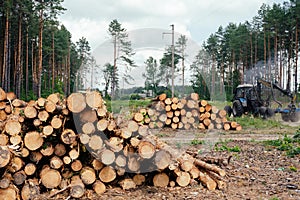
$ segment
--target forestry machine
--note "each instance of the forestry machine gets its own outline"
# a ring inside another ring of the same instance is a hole
[[[235,117],[239,117],[243,115],[243,114],[247,114],[251,113],[256,117],[261,117],[265,119],[272,116],[276,113],[281,113],[282,120],[295,122],[299,121],[300,117],[300,108],[296,108],[295,102],[296,98],[296,94],[292,94],[289,90],[282,89],[277,83],[269,82],[260,78],[257,78],[257,85],[247,84],[243,84],[238,86],[234,91],[234,96],[232,100],[232,107],[228,106],[224,108],[227,112],[230,117],[231,113]],[[282,103],[276,100],[274,93],[274,89],[276,89],[286,96],[290,97],[290,102],[287,108],[282,109]],[[271,108],[271,99],[278,104],[278,108]],[[263,91],[262,88],[268,88],[269,92]],[[263,96],[267,96],[263,100]]]

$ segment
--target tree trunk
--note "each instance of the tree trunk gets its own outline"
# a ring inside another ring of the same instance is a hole
[[[28,30],[28,26],[26,29],[26,49],[25,53],[26,51],[25,66],[25,93],[26,97],[28,97],[29,87],[29,77],[28,79],[29,73],[28,67],[29,63],[29,41]]]
[[[41,97],[42,78],[43,62],[43,56],[42,52],[43,48],[43,27],[44,25],[43,12],[44,14],[43,9],[40,11],[39,22],[39,28],[38,45],[38,74],[37,81],[38,79],[37,96],[40,97]]]
[[[8,88],[7,81],[8,77],[6,77],[8,64],[8,52],[9,44],[8,46],[9,26],[9,12],[7,8],[5,16],[5,32],[4,36],[3,55],[2,72],[1,83],[2,81],[2,87],[4,90],[8,90]]]
[[[52,31],[52,44],[51,42],[52,48],[52,57],[51,61],[52,71],[51,69],[52,73],[52,91],[56,90],[55,89],[55,48],[54,35],[54,31]]]
[[[298,25],[298,20],[296,20],[296,24],[295,37],[295,81],[294,79],[295,83],[295,92],[297,95],[298,87],[298,55],[299,47],[298,49],[299,44],[298,37],[298,30],[299,32]]]

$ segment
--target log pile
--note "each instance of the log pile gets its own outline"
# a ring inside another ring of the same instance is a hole
[[[181,154],[150,133],[152,119],[155,115],[162,122],[171,117],[152,114],[150,109],[143,109],[133,115],[132,119],[119,123],[107,110],[100,93],[93,91],[89,91],[85,94],[79,93],[74,93],[64,99],[58,94],[52,94],[45,98],[27,102],[17,99],[14,93],[7,93],[0,88],[0,173],[1,177],[0,184],[0,199],[33,199],[44,193],[49,193],[48,198],[57,197],[63,193],[73,198],[82,198],[87,192],[92,190],[99,195],[105,192],[107,187],[117,185],[125,189],[129,189],[145,184],[149,184],[161,187],[178,185],[184,187],[195,181],[204,185],[210,190],[221,189],[226,185],[224,179],[225,171],[218,166],[196,158],[187,153]],[[180,108],[180,102],[173,102],[167,104],[174,110],[173,115],[181,118],[187,114],[175,114],[175,111],[180,111],[190,106],[188,102]],[[173,119],[172,123],[179,124],[181,119],[177,120]],[[195,117],[192,110],[196,108],[192,108],[186,112],[191,112],[191,116]],[[212,114],[210,110],[205,112]],[[214,113],[218,115],[220,111]],[[173,105],[177,104],[177,108]]]
[[[226,115],[226,111],[222,109],[220,111],[217,107],[210,104],[205,100],[200,100],[198,93],[192,93],[186,98],[178,99],[177,97],[171,98],[167,98],[167,95],[163,93],[156,98],[148,109],[141,109],[134,117],[137,122],[142,122],[147,125],[151,128],[158,128],[169,127],[173,129],[182,129],[186,130],[191,129],[197,129],[204,130],[208,129],[229,130],[241,130],[242,126],[236,122],[232,122],[228,121]]]

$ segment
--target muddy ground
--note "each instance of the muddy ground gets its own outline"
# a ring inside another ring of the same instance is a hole
[[[262,130],[244,130],[241,132],[230,132],[222,133],[215,131],[197,132],[183,132],[168,130],[161,130],[156,133],[160,138],[178,150],[198,152],[200,157],[211,156],[219,158],[227,158],[231,157],[228,165],[223,167],[227,173],[226,177],[227,187],[223,190],[209,191],[200,184],[194,184],[184,188],[177,187],[159,188],[147,185],[142,186],[125,192],[121,188],[115,187],[108,188],[107,192],[101,196],[96,196],[91,190],[84,199],[125,199],[123,200],[154,199],[160,200],[163,199],[220,199],[236,200],[245,199],[290,200],[300,200],[300,155],[293,157],[288,157],[284,151],[277,150],[275,147],[266,146],[262,141],[271,140],[282,138],[284,134],[292,135],[297,128],[294,129]],[[239,152],[217,151],[215,147],[216,143],[223,144],[228,147],[237,147],[241,150]],[[67,192],[59,195],[54,199],[64,199],[68,198]],[[191,143],[194,139],[194,144]]]

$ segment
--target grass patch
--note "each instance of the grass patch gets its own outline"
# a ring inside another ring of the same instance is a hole
[[[293,166],[290,166],[289,169],[294,172],[297,172],[297,168]]]
[[[228,142],[232,141],[230,140],[224,140],[226,141],[221,141],[216,143],[215,146],[215,150],[218,151],[236,152],[241,152],[241,150],[239,146],[234,146],[232,147],[228,146]]]
[[[200,145],[206,143],[202,140],[194,139],[189,143],[192,145]]]
[[[235,121],[241,125],[243,126],[241,127],[251,128],[260,129],[264,129],[269,128],[267,129],[276,128],[281,128],[285,126],[279,121],[272,119],[266,119],[256,118],[249,116],[241,116],[243,117],[238,117],[234,118],[234,122]]]
[[[285,137],[275,140],[269,140],[262,142],[268,147],[274,147],[279,150],[281,151],[285,151],[287,156],[292,157],[293,157],[300,154],[300,138],[296,135],[298,135],[298,131],[293,138],[286,135],[283,136]]]
[[[146,99],[144,100],[116,100],[110,101],[106,100],[106,104],[109,112],[118,113],[119,113],[124,109],[131,111],[129,112],[134,112],[139,108],[145,108],[152,103],[150,99]]]

